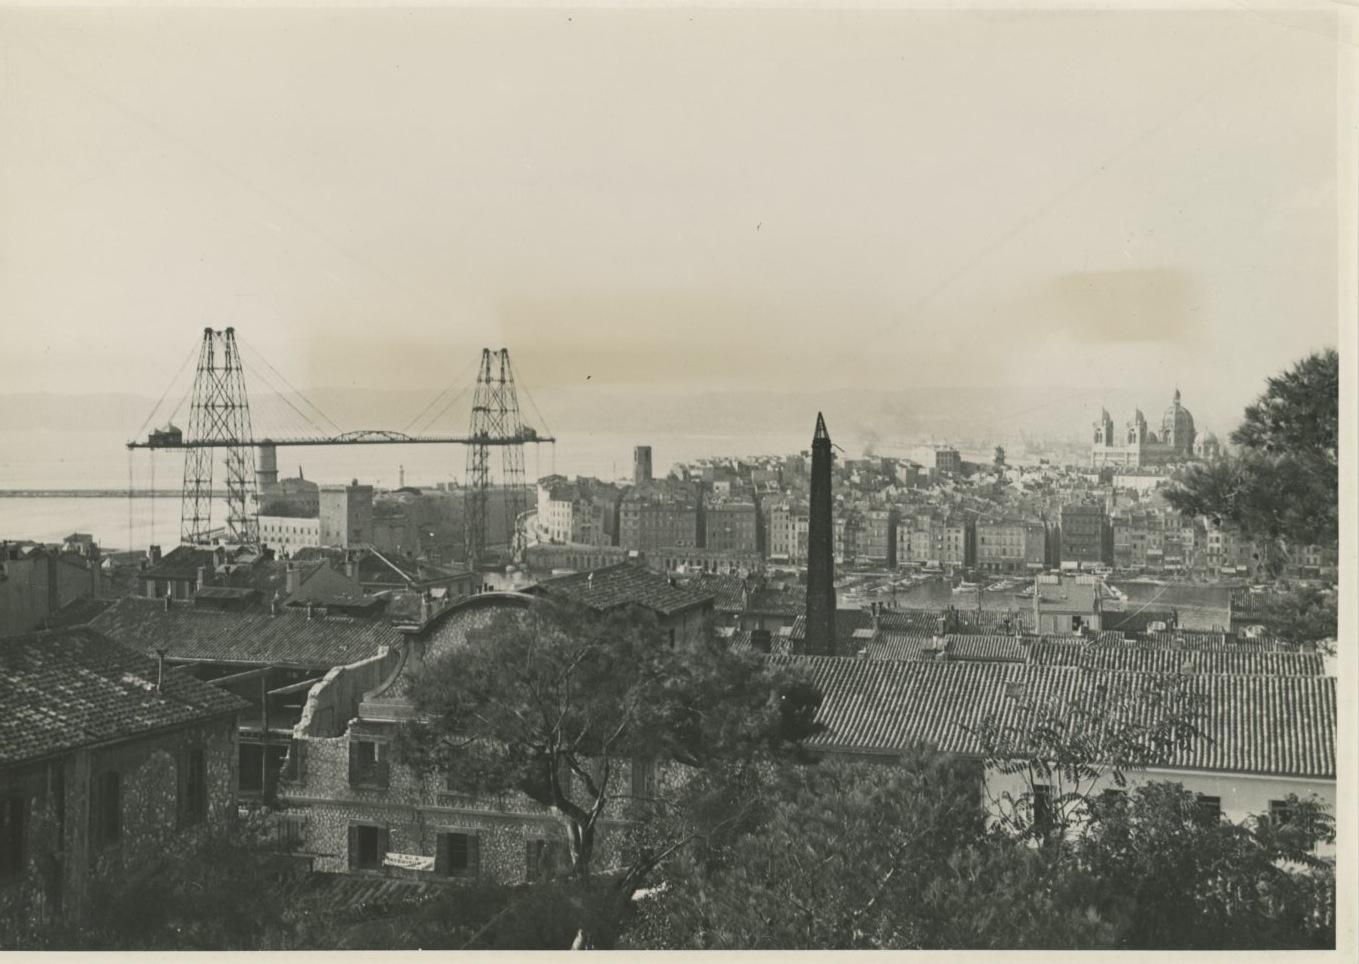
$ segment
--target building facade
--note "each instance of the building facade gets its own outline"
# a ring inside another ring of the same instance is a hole
[[[319,498],[320,545],[330,547],[345,548],[373,542],[373,486],[361,485],[355,480],[347,486],[326,486],[320,489]]]
[[[1072,564],[1079,568],[1108,565],[1112,563],[1113,551],[1113,534],[1104,505],[1095,503],[1071,503],[1062,507],[1060,518],[1060,558],[1063,565]]]
[[[0,704],[5,707],[0,739],[0,911],[43,921],[79,918],[92,886],[101,881],[114,883],[205,828],[223,826],[234,814],[236,715],[244,704],[236,697],[129,650],[88,629],[79,627],[0,639]]]
[[[1196,458],[1196,428],[1191,412],[1181,404],[1181,396],[1177,387],[1170,405],[1163,416],[1159,434],[1150,430],[1146,419],[1139,408],[1128,422],[1122,435],[1116,435],[1113,421],[1107,410],[1102,410],[1100,420],[1093,425],[1094,441],[1091,452],[1091,465],[1097,467],[1110,466],[1133,467],[1162,466],[1182,463]],[[1220,452],[1214,437],[1212,443],[1199,447],[1198,451],[1211,451],[1214,457]]]
[[[634,487],[622,497],[619,514],[619,546],[628,549],[646,550],[664,547],[700,547],[703,534],[703,503],[695,484],[671,480],[659,480]]]

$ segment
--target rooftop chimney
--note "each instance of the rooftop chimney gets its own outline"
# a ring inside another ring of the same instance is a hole
[[[306,607],[307,619],[310,619],[314,618],[315,612],[315,607],[313,602],[309,600]]]
[[[818,413],[812,444],[812,455],[808,536],[808,583],[806,617],[805,651],[812,654],[835,655],[836,642],[835,635],[836,601],[834,585],[834,533],[832,511],[832,445],[822,414]]]
[[[196,588],[201,589],[205,587],[207,583],[207,566],[198,566],[196,572]]]
[[[298,592],[300,585],[300,572],[294,564],[290,562],[285,566],[285,588],[288,595],[291,596]]]
[[[157,660],[157,679],[156,688],[158,692],[162,690],[164,671],[164,663],[167,652],[164,648],[156,648]]]
[[[150,545],[147,550],[149,560],[153,566],[161,561],[161,547],[158,545]]]
[[[163,598],[165,612],[170,612],[172,602],[171,589],[167,588],[166,594]]]

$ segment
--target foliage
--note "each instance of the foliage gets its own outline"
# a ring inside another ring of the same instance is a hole
[[[1332,589],[1308,586],[1265,595],[1249,618],[1267,628],[1270,633],[1301,648],[1333,651],[1337,628],[1337,593]]]
[[[802,741],[816,731],[813,721],[821,696],[793,671],[776,667],[755,654],[734,652],[709,634],[691,645],[674,647],[653,616],[640,610],[600,615],[564,603],[545,601],[525,609],[497,613],[483,629],[469,631],[465,645],[430,663],[410,691],[420,719],[404,728],[400,742],[403,756],[424,773],[446,775],[453,786],[475,793],[494,794],[517,791],[552,810],[565,828],[573,876],[583,878],[592,872],[597,831],[611,810],[634,800],[630,788],[631,761],[674,761],[698,769],[759,757],[799,759]],[[634,853],[626,886],[636,888],[657,859],[655,851]],[[651,803],[658,808],[665,804],[660,793]]]
[[[91,888],[86,915],[79,927],[64,923],[32,931],[25,944],[33,948],[79,950],[204,950],[280,948],[298,946],[282,895],[290,872],[287,858],[273,849],[271,838],[261,819],[249,817],[228,826],[206,830],[191,846],[169,849],[130,876],[117,875],[99,880]]]
[[[1315,856],[1314,845],[1334,842],[1333,821],[1316,800],[1288,797],[1289,819],[1283,824],[1258,815],[1239,825],[1220,819],[1205,819],[1195,795],[1176,783],[1149,784],[1106,803],[1100,815],[1075,842],[1071,857],[1092,897],[1117,928],[1119,946],[1138,949],[1171,948],[1225,949],[1327,947],[1334,945],[1334,861]]]
[[[664,867],[667,890],[644,901],[643,915],[627,936],[631,946],[722,948],[853,948],[926,946],[931,920],[903,918],[898,909],[919,904],[920,897],[942,871],[953,848],[983,835],[975,765],[951,762],[940,756],[918,753],[898,763],[826,761],[810,766],[772,770],[760,775],[760,788],[736,833],[679,851]]]
[[[1117,689],[1102,683],[1072,698],[1016,699],[1006,711],[986,717],[973,732],[982,746],[987,770],[1002,779],[987,778],[986,804],[990,815],[1011,831],[1038,837],[1060,836],[1090,819],[1096,808],[1099,791],[1111,784],[1124,789],[1128,773],[1170,761],[1174,753],[1198,737],[1203,705],[1184,677],[1159,677],[1144,681],[1130,675]],[[1019,792],[1008,787],[1006,777],[1018,779]]]
[[[1338,538],[1338,354],[1330,349],[1298,361],[1290,371],[1268,379],[1266,392],[1247,408],[1231,440],[1242,449],[1241,454],[1211,463],[1195,463],[1186,468],[1166,493],[1169,503],[1183,513],[1206,516],[1216,524],[1231,524],[1256,541],[1264,553],[1263,565],[1268,575],[1277,577],[1288,559],[1288,546],[1336,545]]]
[[[1206,821],[1195,796],[1176,784],[1147,784],[1107,802],[1066,839],[1041,847],[1028,837],[985,825],[974,768],[920,751],[895,764],[837,761],[766,774],[763,792],[738,831],[715,844],[685,848],[663,867],[664,886],[644,898],[620,943],[629,948],[749,949],[980,948],[992,949],[1235,948],[1326,947],[1334,943],[1334,863],[1312,852],[1313,843],[1333,841],[1333,823],[1317,802],[1289,798],[1290,816],[1285,824],[1254,816],[1241,825]]]

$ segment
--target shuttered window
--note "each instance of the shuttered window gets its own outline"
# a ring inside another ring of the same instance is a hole
[[[25,861],[25,849],[24,844],[26,800],[21,797],[0,798],[0,878],[22,873]]]
[[[389,834],[385,827],[355,824],[349,827],[349,870],[375,870],[380,868],[389,846]]]
[[[181,827],[193,825],[201,822],[205,819],[207,811],[206,766],[204,751],[201,747],[194,747],[184,752],[178,762],[178,809],[179,823]]]
[[[563,840],[555,838],[531,838],[526,841],[526,880],[531,883],[554,879],[565,869],[567,853]]]
[[[352,739],[349,745],[349,781],[351,786],[386,788],[389,782],[388,747],[384,744],[369,740]]]
[[[96,775],[91,781],[90,804],[90,836],[95,847],[111,845],[117,841],[121,834],[121,796],[120,775],[115,771],[108,771]]]
[[[479,874],[479,839],[475,833],[463,832],[451,832],[438,834],[435,871],[441,877],[476,878]]]

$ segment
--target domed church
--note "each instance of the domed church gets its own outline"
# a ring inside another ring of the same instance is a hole
[[[1200,458],[1212,458],[1219,454],[1220,448],[1215,437],[1210,433],[1204,437],[1202,444],[1196,445],[1197,433],[1192,413],[1182,405],[1180,391],[1176,388],[1172,402],[1163,415],[1159,434],[1150,430],[1146,419],[1140,409],[1136,410],[1121,437],[1116,435],[1112,418],[1106,410],[1102,410],[1100,422],[1094,423],[1094,443],[1092,449],[1092,467],[1117,466],[1134,468],[1169,465]]]

